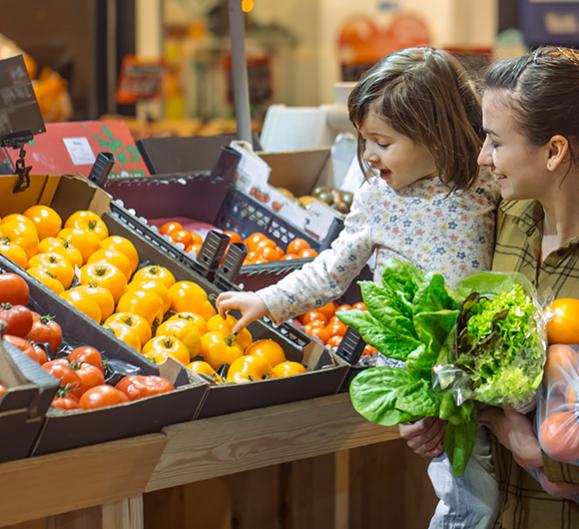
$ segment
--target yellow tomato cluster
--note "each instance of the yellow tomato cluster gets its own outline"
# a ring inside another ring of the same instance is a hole
[[[110,236],[106,224],[98,214],[86,210],[76,211],[63,223],[58,213],[48,206],[36,205],[19,214],[9,215],[0,221],[0,251],[80,311],[105,327],[118,338],[157,363],[163,363],[170,355],[196,372],[213,376],[216,381],[222,381],[215,371],[225,364],[229,366],[227,382],[241,382],[293,375],[306,370],[300,363],[286,361],[282,346],[271,340],[254,341],[247,328],[233,335],[236,319],[229,314],[225,319],[218,315],[203,289],[192,281],[177,281],[169,269],[152,264],[138,269],[139,257],[136,249],[129,239],[118,236]]]

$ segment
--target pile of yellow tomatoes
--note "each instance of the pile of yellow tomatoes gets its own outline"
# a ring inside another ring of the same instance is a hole
[[[0,221],[0,252],[13,261],[88,317],[101,324],[118,338],[157,363],[163,363],[169,355],[196,371],[210,376],[218,383],[223,379],[216,371],[228,365],[226,381],[241,382],[293,375],[305,371],[304,365],[287,361],[282,347],[272,340],[253,341],[248,329],[244,329],[234,337],[232,331],[236,321],[230,314],[225,319],[218,315],[203,289],[193,281],[177,281],[169,269],[154,264],[139,268],[139,256],[132,242],[120,236],[110,236],[106,223],[94,212],[87,210],[75,211],[64,223],[55,209],[42,205],[34,205],[21,214],[8,215]]]

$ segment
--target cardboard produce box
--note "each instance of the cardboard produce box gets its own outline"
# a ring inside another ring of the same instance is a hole
[[[98,349],[109,359],[121,360],[138,368],[138,374],[166,376],[177,388],[173,392],[113,407],[93,410],[72,410],[64,412],[54,408],[48,409],[38,427],[33,455],[37,455],[62,450],[148,433],[158,432],[165,426],[189,420],[195,415],[207,389],[207,383],[199,377],[192,376],[190,381],[185,368],[176,362],[170,362],[161,369],[153,363],[57,296],[42,284],[26,274],[9,260],[0,254],[0,272],[10,272],[19,274],[27,281],[30,292],[29,308],[43,314],[51,314],[63,330],[63,343],[71,347],[90,345]],[[50,406],[51,397],[45,408]]]
[[[99,214],[107,225],[111,235],[119,235],[131,240],[140,256],[141,265],[154,264],[168,268],[178,280],[193,280],[210,295],[218,295],[224,289],[194,270],[188,261],[180,259],[182,252],[162,238],[143,221],[135,217],[123,208],[111,202],[112,197],[83,178],[71,176],[31,176],[31,187],[17,195],[10,194],[16,177],[0,177],[0,197],[10,197],[6,202],[7,210],[0,213],[21,212],[34,203],[41,203],[52,206],[65,219],[77,209],[89,209]],[[348,367],[336,364],[329,356],[323,355],[318,365],[321,369],[308,375],[299,375],[286,386],[288,379],[271,380],[266,384],[256,384],[259,389],[253,389],[254,383],[232,387],[238,391],[232,392],[229,385],[211,388],[210,393],[219,395],[234,394],[234,399],[228,399],[228,404],[220,406],[217,411],[203,412],[204,403],[200,409],[198,415],[222,413],[250,409],[256,405],[267,406],[277,403],[295,401],[337,392],[346,373]],[[262,321],[257,321],[248,327],[254,339],[270,338],[279,343],[291,359],[303,358],[305,348],[311,341],[308,336],[291,326],[284,325],[276,328]],[[195,412],[200,402],[197,394],[188,407]],[[139,201],[139,188],[133,188],[134,200]],[[217,397],[207,397],[209,405]],[[249,398],[256,393],[256,399]]]
[[[0,341],[0,381],[7,389],[6,393],[0,398],[0,432],[0,462],[29,457],[44,421],[44,417],[58,388],[58,381],[46,372],[40,366],[11,344],[7,342]]]

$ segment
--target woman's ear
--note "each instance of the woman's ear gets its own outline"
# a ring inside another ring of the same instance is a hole
[[[567,158],[569,153],[569,141],[565,136],[559,135],[554,135],[548,142],[547,166],[547,170],[554,171],[558,169],[564,162]]]

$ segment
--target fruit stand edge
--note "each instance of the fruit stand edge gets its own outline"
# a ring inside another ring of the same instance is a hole
[[[380,426],[365,421],[353,409],[346,393],[312,399],[169,426],[163,430],[167,437],[167,445],[145,489],[148,492],[245,471],[387,441],[399,438],[398,428]]]

